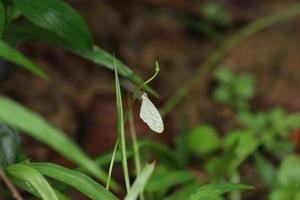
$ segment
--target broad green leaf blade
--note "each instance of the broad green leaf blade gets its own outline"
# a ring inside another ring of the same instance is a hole
[[[36,191],[43,200],[58,200],[58,198],[55,193],[54,191],[47,181],[38,171],[27,165],[22,163],[20,164],[14,164],[9,166],[6,170],[10,175],[27,183],[36,190]]]
[[[150,177],[153,172],[155,167],[155,163],[150,163],[152,164],[147,164],[141,172],[139,176],[136,179],[133,184],[131,189],[130,190],[127,194],[125,198],[125,200],[135,200],[137,199],[139,194],[143,191]]]
[[[106,181],[107,175],[100,169],[97,166],[73,141],[62,132],[49,124],[39,115],[30,111],[24,107],[6,97],[0,96],[0,120],[7,124],[27,133],[36,139],[48,145],[60,154],[76,163],[87,170],[90,173],[97,177],[104,182]],[[112,182],[112,188],[117,189],[116,183]]]
[[[29,165],[45,176],[47,176],[62,182],[71,186],[75,188],[90,198],[94,200],[117,200],[117,198],[111,193],[103,187],[89,177],[82,173],[72,170],[66,168],[61,166],[50,163],[30,163]]]
[[[18,134],[12,129],[1,123],[0,124],[0,167],[2,167],[2,168],[12,164],[18,161],[18,159],[20,152],[20,140]]]
[[[25,22],[16,24],[10,24],[7,31],[7,38],[11,43],[16,44],[23,42],[25,40],[29,40],[33,41],[38,40],[45,43],[58,46],[87,59],[96,64],[101,65],[110,70],[114,70],[113,61],[114,63],[114,57],[110,54],[104,50],[97,46],[95,46],[88,50],[81,50],[72,46],[71,44],[58,35],[49,31],[30,22],[26,21]],[[127,78],[136,85],[140,85],[145,82],[138,76],[126,65],[119,60],[115,59],[117,69],[119,74]],[[146,85],[144,88],[147,92],[157,97],[159,96],[152,88]]]
[[[114,59],[115,73],[115,82],[116,98],[117,118],[117,128],[119,144],[119,150],[121,151],[122,163],[123,170],[126,188],[127,192],[130,190],[130,184],[128,168],[126,150],[127,152],[126,146],[126,142],[124,124],[123,108],[122,103],[122,98],[119,80],[117,68],[115,60]]]
[[[42,198],[41,197],[33,187],[29,184],[28,184],[24,181],[11,176],[9,177],[11,182],[12,181],[15,185],[24,190],[30,193],[36,197],[38,198]],[[60,192],[54,189],[54,191],[59,200],[71,200],[65,196]]]
[[[75,49],[83,51],[88,50],[92,48],[93,42],[92,37],[89,31],[85,22],[75,10],[61,0],[11,0],[14,4],[22,13],[28,19],[35,24],[48,30],[60,36],[67,43]]]
[[[187,199],[190,200],[214,200],[224,193],[231,192],[237,190],[253,189],[253,187],[248,185],[231,183],[222,183],[220,184],[209,184],[202,186]]]
[[[5,11],[1,0],[0,2],[0,39],[2,36],[4,31],[5,23]]]
[[[49,80],[48,76],[37,66],[24,56],[20,53],[14,49],[4,42],[5,41],[0,40],[0,58],[7,60],[11,62],[24,68],[29,71],[45,80]]]

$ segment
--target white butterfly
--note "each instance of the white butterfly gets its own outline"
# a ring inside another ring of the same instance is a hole
[[[142,98],[142,102],[140,112],[140,117],[150,128],[152,130],[158,133],[162,133],[164,130],[164,125],[160,114],[159,113],[159,112],[152,102],[149,99],[147,95],[148,94],[144,92],[141,97]]]

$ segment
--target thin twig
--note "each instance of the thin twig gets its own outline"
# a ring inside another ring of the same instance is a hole
[[[230,51],[238,45],[241,41],[257,32],[262,30],[273,25],[290,19],[300,14],[300,3],[297,3],[283,10],[271,15],[262,18],[251,23],[240,30],[239,32],[225,40],[218,49],[213,52],[196,70],[186,82],[181,85],[175,93],[164,105],[160,110],[162,116],[168,114],[175,106],[181,102],[186,95],[190,92],[192,88],[198,81],[202,77],[210,71],[214,69]]]
[[[4,171],[1,167],[0,170],[0,177],[6,185],[9,190],[10,190],[12,194],[14,199],[19,200],[24,200],[10,180],[9,180]]]

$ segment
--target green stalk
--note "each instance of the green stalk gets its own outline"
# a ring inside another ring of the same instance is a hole
[[[115,157],[118,145],[119,145],[119,140],[118,138],[114,147],[113,153],[112,155],[110,164],[109,169],[108,177],[106,185],[106,189],[109,190],[110,186],[110,183],[112,172],[115,159]]]
[[[134,121],[133,112],[132,107],[128,107],[129,111],[128,115],[129,119],[130,132],[132,141],[134,156],[134,158],[136,173],[137,178],[140,175],[141,171],[141,161],[139,151],[139,147],[137,138],[136,133]],[[143,192],[141,192],[140,195],[140,199],[143,200],[145,199],[144,196]]]
[[[114,59],[115,71],[115,78],[116,92],[116,96],[117,116],[117,128],[119,144],[119,150],[121,151],[122,163],[124,176],[126,188],[127,192],[129,192],[130,188],[129,174],[128,169],[127,159],[126,150],[126,143],[124,125],[124,118],[123,113],[122,98],[121,93],[120,86],[117,69],[116,64]]]
[[[220,46],[220,47],[211,54],[196,70],[186,82],[181,85],[175,93],[163,106],[160,110],[161,115],[164,116],[170,112],[175,106],[181,102],[186,95],[190,92],[192,88],[197,82],[200,79],[210,71],[214,69],[230,51],[236,47],[241,41],[256,33],[273,25],[290,19],[300,14],[300,3],[297,3],[283,10],[271,15],[264,17],[253,22],[247,25],[234,35],[225,40]]]

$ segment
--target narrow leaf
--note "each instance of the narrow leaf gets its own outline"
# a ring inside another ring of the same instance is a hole
[[[117,69],[115,60],[114,59],[115,71],[115,77],[116,97],[117,117],[117,128],[119,144],[119,150],[121,151],[122,163],[123,170],[126,188],[127,192],[130,190],[130,185],[128,168],[126,150],[127,152],[126,146],[126,142],[124,124],[123,108],[122,103],[122,98],[120,86]]]
[[[261,155],[262,154],[256,153],[254,159],[255,157],[255,165],[257,170],[260,175],[261,178],[266,185],[271,187],[272,188],[277,184],[276,177],[277,179],[276,172],[276,168],[265,158]]]
[[[209,184],[202,186],[187,199],[190,200],[214,200],[224,193],[231,192],[237,190],[253,189],[253,187],[248,185],[239,184],[231,183],[223,183],[219,184]]]
[[[2,36],[4,31],[5,23],[5,11],[1,0],[0,2],[0,39]]]
[[[24,107],[17,103],[5,97],[0,96],[0,120],[11,126],[15,127],[27,133],[36,139],[48,145],[53,149],[65,157],[73,161],[104,182],[106,181],[107,175],[100,169],[97,166],[73,141],[62,132],[49,124],[39,115],[30,111]],[[116,189],[116,184],[112,182],[112,188]]]
[[[22,13],[28,19],[35,24],[48,30],[58,35],[62,38],[71,46],[76,49],[85,50],[91,49],[93,44],[92,36],[89,31],[85,22],[75,10],[61,0],[11,0],[14,4]]]
[[[110,192],[89,177],[82,173],[72,170],[66,168],[55,164],[49,163],[30,163],[29,165],[42,174],[42,175],[50,177],[54,179],[62,182],[75,188],[90,198],[94,200],[117,200],[117,198]]]
[[[30,193],[36,197],[38,198],[42,198],[41,197],[37,192],[31,185],[24,181],[16,178],[12,176],[10,176],[10,181],[12,181],[15,185],[24,190]],[[57,190],[53,189],[55,193],[59,200],[70,200],[70,199]]]
[[[125,198],[125,200],[135,200],[137,199],[139,194],[143,191],[150,177],[153,172],[155,167],[155,163],[151,163],[153,164],[147,164],[141,172],[139,176],[137,177],[132,186],[132,187],[128,193]]]
[[[10,175],[27,183],[36,190],[36,191],[43,200],[58,200],[58,198],[56,195],[54,191],[45,178],[37,171],[31,167],[26,165],[27,164],[14,164],[9,166],[6,170]]]
[[[33,63],[27,58],[17,51],[4,42],[5,41],[0,40],[0,57],[24,68],[29,71],[45,80],[49,80],[49,79],[45,73],[37,66]]]

